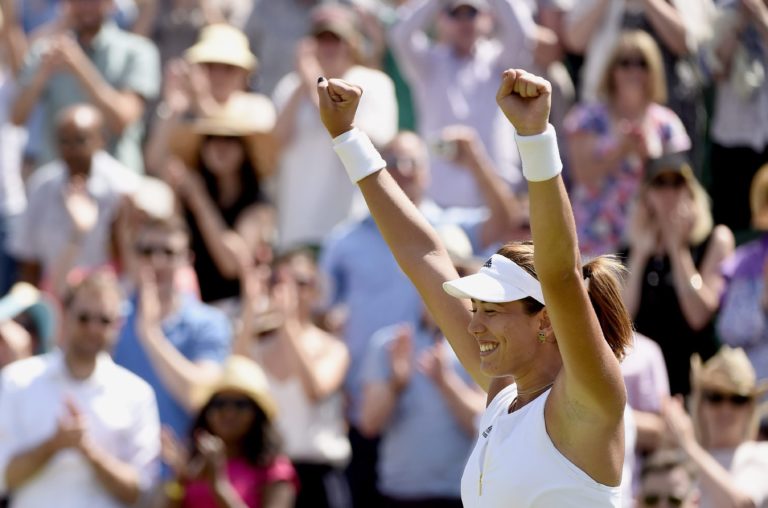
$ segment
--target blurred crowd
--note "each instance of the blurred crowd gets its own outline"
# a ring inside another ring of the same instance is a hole
[[[461,275],[473,272],[504,243],[529,239],[526,190],[513,133],[494,102],[501,70],[520,67],[547,77],[553,85],[552,108],[583,258],[615,253],[627,267],[624,301],[636,324],[635,346],[622,365],[627,387],[625,507],[768,507],[768,311],[768,0],[0,0],[0,296],[0,495],[11,508],[69,507],[460,508],[460,479],[486,398],[461,367],[407,277],[400,271],[355,185],[351,184],[317,115],[317,77],[342,78],[364,88],[356,123],[380,149],[394,178],[442,237]]]

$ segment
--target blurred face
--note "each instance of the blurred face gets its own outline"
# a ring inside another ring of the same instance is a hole
[[[709,448],[732,448],[737,446],[745,440],[752,417],[756,409],[754,398],[715,390],[703,390],[701,398],[701,407],[700,412],[704,429],[709,441]]]
[[[649,74],[649,66],[645,57],[638,51],[631,51],[626,51],[619,55],[613,67],[612,75],[614,87],[614,93],[618,100],[637,102],[644,102],[648,100],[650,83]]]
[[[316,266],[311,260],[303,256],[296,256],[286,263],[281,264],[277,269],[277,275],[278,279],[295,285],[299,306],[303,310],[311,311],[319,296],[319,286]]]
[[[138,237],[135,247],[136,254],[142,266],[148,266],[153,272],[159,289],[167,290],[173,287],[177,270],[188,262],[188,239],[185,234],[180,232],[170,233],[162,229],[150,227],[141,232]]]
[[[428,184],[428,171],[425,160],[424,147],[414,138],[402,137],[395,140],[390,147],[383,151],[382,155],[387,165],[387,169],[411,201],[417,204],[421,201]]]
[[[643,508],[692,508],[696,506],[694,486],[690,474],[681,467],[676,467],[668,471],[657,471],[648,473],[642,482],[641,491],[638,497],[638,507]]]
[[[462,53],[466,53],[471,51],[477,41],[487,30],[490,20],[489,16],[485,13],[477,10],[474,6],[462,5],[445,12],[446,26],[446,36],[450,45]]]
[[[244,438],[255,421],[258,409],[255,403],[247,396],[239,392],[231,390],[227,390],[218,393],[211,399],[206,412],[206,419],[211,432],[222,439],[227,444],[236,444]]]
[[[211,92],[217,102],[224,103],[235,91],[245,91],[247,87],[249,71],[240,67],[219,63],[203,63],[202,66],[209,81]]]
[[[336,63],[343,62],[348,62],[352,60],[352,53],[349,44],[338,35],[330,31],[321,31],[313,36],[317,45],[317,58],[323,68],[332,66]]]
[[[121,300],[117,292],[85,288],[78,291],[67,309],[65,309],[63,326],[64,332],[64,339],[68,352],[78,357],[90,359],[95,358],[99,352],[111,349],[120,328],[121,320]]]
[[[66,0],[68,6],[71,22],[74,23],[74,28],[76,32],[86,32],[97,31],[101,26],[112,14],[114,7],[112,0]]]
[[[71,175],[84,174],[89,170],[91,160],[95,152],[99,150],[102,146],[100,133],[97,128],[82,128],[73,123],[67,123],[59,126],[57,133],[57,146],[60,157],[68,168]]]
[[[673,213],[684,212],[689,215],[693,215],[694,203],[693,196],[685,178],[680,174],[672,172],[660,174],[650,182],[646,194],[648,204],[655,217],[660,218],[668,217]],[[690,227],[694,226],[691,222]]]
[[[532,316],[527,313],[521,301],[501,303],[492,303],[472,300],[472,317],[468,330],[477,340],[480,351],[481,368],[486,375],[493,377],[525,374],[519,370],[524,365],[534,365],[537,351],[537,335],[540,323],[538,314]]]
[[[201,150],[202,161],[211,173],[218,177],[235,174],[239,172],[245,160],[246,154],[242,138],[238,137],[218,136],[209,136],[204,140]]]

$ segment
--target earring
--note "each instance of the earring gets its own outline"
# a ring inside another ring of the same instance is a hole
[[[546,333],[543,331],[539,331],[537,335],[538,340],[540,343],[544,343],[546,340]]]

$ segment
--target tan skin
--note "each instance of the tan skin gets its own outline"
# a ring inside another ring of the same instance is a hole
[[[435,320],[445,334],[464,366],[487,392],[489,402],[510,383],[516,382],[520,396],[516,407],[522,407],[542,393],[541,387],[554,381],[554,386],[545,406],[546,427],[553,444],[564,456],[598,482],[608,485],[620,484],[624,452],[623,417],[626,395],[618,362],[604,338],[583,283],[573,217],[561,177],[529,184],[531,230],[536,247],[535,264],[548,307],[533,316],[524,313],[520,301],[497,304],[472,301],[473,315],[465,302],[448,296],[441,288],[444,281],[456,279],[458,275],[436,233],[399,189],[386,170],[381,170],[358,182],[372,214],[401,267],[416,286]],[[535,135],[545,131],[549,117],[551,86],[546,80],[520,70],[504,71],[497,97],[499,106],[521,136]],[[321,80],[318,85],[321,118],[330,135],[335,137],[351,129],[362,89],[340,80]],[[478,345],[479,340],[495,341],[500,347],[490,355],[481,358]],[[538,331],[544,332],[547,338],[544,344],[537,346]]]

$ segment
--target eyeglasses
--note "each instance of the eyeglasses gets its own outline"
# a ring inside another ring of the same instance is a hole
[[[650,182],[650,186],[656,188],[680,188],[686,185],[686,180],[683,176],[677,175],[669,175],[667,176],[660,176],[655,178]]]
[[[648,63],[644,58],[640,57],[622,57],[617,62],[617,66],[624,69],[635,68],[646,70],[648,67]]]
[[[118,320],[116,318],[102,314],[91,313],[85,312],[78,312],[76,315],[76,319],[80,325],[85,326],[91,323],[95,323],[99,324],[103,326],[108,326],[112,324]]]
[[[240,411],[244,411],[254,408],[254,403],[251,399],[244,397],[225,397],[217,396],[212,399],[209,404],[209,408],[213,410],[222,410],[230,408]]]
[[[665,497],[669,506],[681,506],[685,500],[685,498],[672,495],[664,496],[660,494],[647,494],[642,497],[643,506],[657,506]]]
[[[752,402],[753,400],[752,396],[747,396],[735,394],[726,394],[718,392],[707,391],[702,394],[702,398],[708,403],[714,405],[719,405],[727,401],[734,406],[744,406]]]
[[[172,258],[180,254],[180,251],[171,248],[167,246],[138,245],[137,245],[135,249],[138,254],[143,257],[148,258],[152,257],[155,254],[160,254],[166,258]]]
[[[447,11],[447,15],[451,18],[455,20],[474,20],[478,16],[479,12],[476,8],[469,6],[460,6]]]

